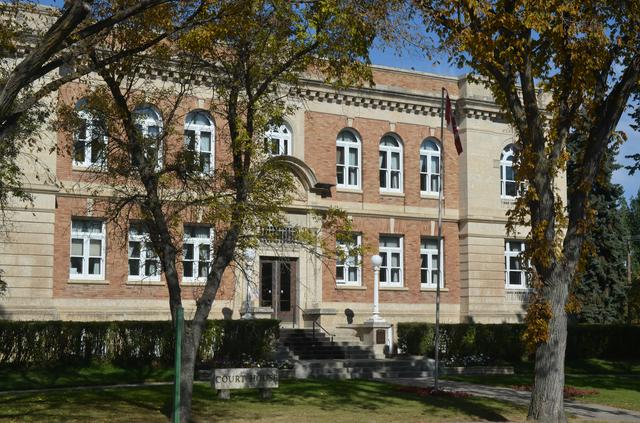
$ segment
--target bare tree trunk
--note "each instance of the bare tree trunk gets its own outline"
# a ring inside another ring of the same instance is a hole
[[[548,423],[566,423],[567,419],[564,410],[564,384],[565,378],[564,365],[567,337],[567,318],[565,307],[568,296],[568,287],[572,272],[565,272],[562,266],[558,266],[550,283],[544,290],[544,298],[549,301],[553,313],[548,325],[549,335],[548,341],[539,345],[536,350],[534,387],[532,391],[532,396],[527,420]]]
[[[188,423],[191,418],[191,410],[193,390],[193,384],[195,372],[195,367],[200,335],[196,337],[194,333],[192,324],[185,324],[185,331],[183,339],[181,363],[180,386],[180,405],[179,410],[181,423]]]

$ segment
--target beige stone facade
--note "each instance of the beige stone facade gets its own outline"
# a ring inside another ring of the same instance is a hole
[[[521,320],[527,295],[526,286],[507,285],[505,242],[524,238],[525,232],[510,238],[505,233],[506,213],[514,202],[501,191],[501,153],[515,138],[487,91],[462,79],[390,68],[376,67],[373,74],[377,86],[337,92],[315,80],[307,81],[303,99],[295,113],[285,119],[292,138],[287,151],[299,172],[301,194],[288,211],[292,226],[313,226],[309,210],[337,206],[347,211],[365,249],[355,281],[339,283],[335,262],[327,262],[285,243],[260,246],[249,272],[249,289],[243,272],[228,270],[211,316],[218,319],[226,313],[237,319],[248,301],[264,314],[280,318],[287,324],[319,319],[323,326],[331,328],[362,322],[371,316],[373,293],[373,273],[369,257],[379,251],[382,238],[399,243],[399,247],[389,247],[389,263],[398,251],[402,260],[397,270],[385,269],[388,280],[400,275],[399,282],[383,284],[380,293],[380,315],[390,322],[435,320],[435,286],[422,283],[422,245],[432,245],[437,234],[438,194],[421,191],[421,145],[429,138],[444,146],[444,203],[443,214],[444,284],[441,303],[442,321],[511,322]],[[104,236],[104,270],[101,277],[88,280],[70,276],[71,219],[97,215],[81,182],[84,170],[74,165],[68,155],[46,154],[47,148],[38,154],[41,166],[25,158],[29,185],[36,196],[33,207],[11,209],[9,230],[0,240],[0,264],[10,289],[0,301],[0,316],[11,319],[103,320],[108,319],[168,319],[168,291],[162,280],[131,280],[128,272],[126,243],[119,241],[107,223]],[[358,141],[357,183],[350,187],[337,184],[337,137],[346,129]],[[401,182],[394,191],[380,188],[380,144],[384,136],[391,136],[399,144]],[[457,156],[451,132],[445,129],[444,140],[440,140],[440,93],[445,86],[455,105],[464,152]],[[46,147],[65,144],[65,135],[44,127],[39,136]],[[200,286],[185,282],[187,316]],[[42,173],[54,173],[55,184],[32,183]],[[286,310],[273,309],[277,287],[288,292],[280,298]],[[204,98],[187,100],[186,109],[207,108]],[[320,196],[313,186],[318,183],[331,185],[331,196]],[[65,88],[58,94],[61,101],[82,88],[78,85]],[[225,160],[225,152],[215,143],[214,156],[217,161]]]

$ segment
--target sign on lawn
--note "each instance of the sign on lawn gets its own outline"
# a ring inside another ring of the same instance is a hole
[[[212,384],[214,389],[219,390],[244,389],[250,388],[269,389],[278,387],[279,379],[278,369],[274,368],[229,368],[227,369],[215,369],[212,378]]]

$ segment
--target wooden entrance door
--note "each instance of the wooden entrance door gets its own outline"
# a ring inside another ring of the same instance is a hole
[[[260,262],[260,306],[265,307],[272,307],[274,311],[274,318],[284,321],[292,321],[295,310],[297,263],[296,259],[282,258],[267,258],[261,257]]]

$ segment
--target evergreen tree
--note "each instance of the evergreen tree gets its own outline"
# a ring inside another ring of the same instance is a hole
[[[620,167],[614,161],[619,148],[615,144],[605,153],[600,176],[593,185],[590,195],[591,206],[596,214],[594,224],[590,226],[586,241],[587,248],[583,260],[582,271],[577,273],[572,287],[572,292],[579,305],[577,317],[580,322],[589,323],[621,323],[626,320],[628,287],[626,266],[628,229],[625,214],[626,203],[622,186],[611,182],[613,171]],[[573,161],[575,150],[570,144],[569,149],[572,155],[572,159],[568,167],[568,182],[570,186],[578,182],[574,180],[576,167]]]
[[[628,296],[628,322],[640,323],[640,189],[635,197],[632,197],[628,205],[624,204],[625,208],[623,208],[626,228],[628,233],[627,246],[631,253],[631,269],[632,271],[631,284]]]

